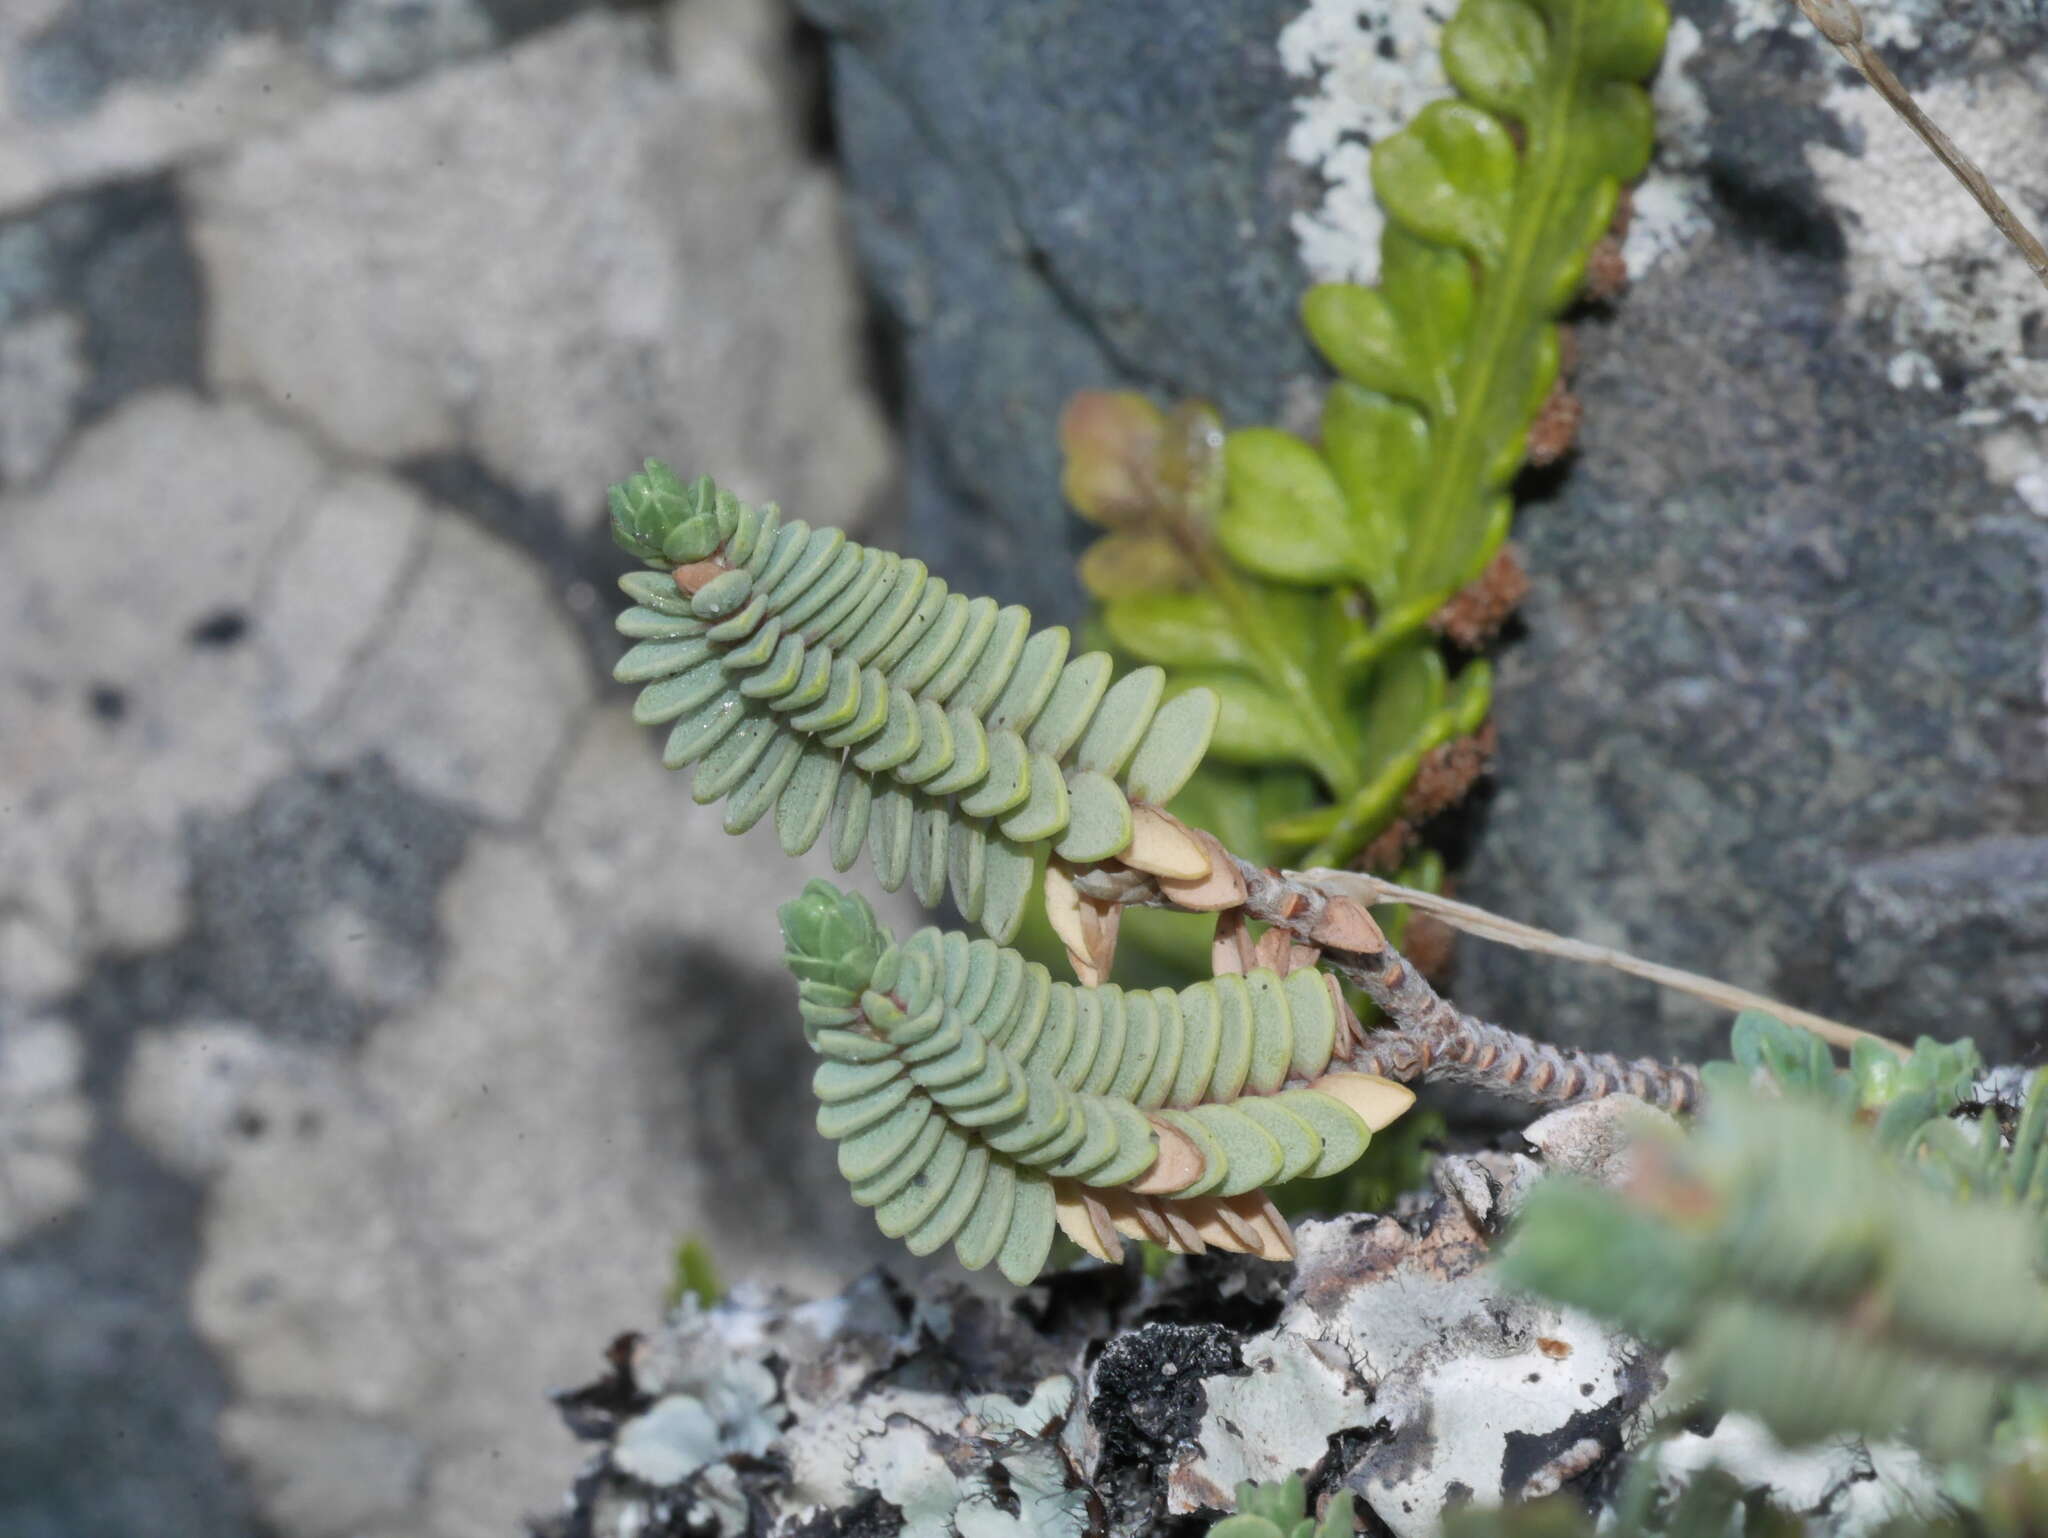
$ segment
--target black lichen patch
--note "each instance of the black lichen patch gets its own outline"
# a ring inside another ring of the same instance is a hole
[[[1196,1438],[1208,1408],[1202,1377],[1244,1371],[1238,1334],[1221,1325],[1154,1323],[1115,1336],[1105,1344],[1094,1366],[1089,1414],[1103,1450],[1092,1480],[1116,1531],[1145,1530],[1163,1517],[1165,1491],[1161,1473],[1178,1449]]]
[[[558,1412],[574,1437],[587,1441],[607,1441],[629,1420],[653,1406],[655,1398],[639,1387],[632,1369],[632,1358],[641,1337],[631,1332],[616,1337],[605,1354],[610,1369],[604,1376],[578,1389],[563,1391],[551,1396]]]
[[[1561,1488],[1575,1492],[1590,1508],[1611,1492],[1618,1477],[1625,1426],[1666,1382],[1658,1357],[1651,1356],[1625,1358],[1619,1372],[1619,1392],[1609,1399],[1578,1412],[1548,1433],[1510,1432],[1505,1436],[1499,1496],[1503,1499],[1519,1499],[1532,1476],[1569,1454]],[[1579,1447],[1584,1441],[1598,1445],[1597,1455]]]
[[[225,818],[195,818],[186,829],[193,917],[183,937],[165,948],[109,961],[93,973],[66,1008],[96,1046],[91,1072],[113,1078],[125,1060],[125,1042],[140,1027],[199,1018],[243,1020],[285,1040],[350,1046],[395,1004],[429,987],[441,953],[438,896],[466,849],[474,821],[467,812],[411,790],[376,756],[349,767],[295,774],[271,785],[247,811]],[[375,945],[373,969],[380,997],[370,998],[336,978],[336,950],[357,943]]]
[[[853,1506],[821,1512],[792,1531],[791,1538],[895,1538],[902,1532],[904,1519],[901,1508],[886,1500],[876,1491],[870,1490]]]
[[[1245,1372],[1236,1332],[1219,1325],[1151,1323],[1112,1339],[1104,1348],[1094,1370],[1090,1414],[1101,1435],[1105,1464],[1154,1466],[1162,1462],[1178,1447],[1195,1439],[1208,1406],[1201,1379],[1209,1375]]]
[[[250,623],[246,613],[228,607],[210,614],[195,623],[188,632],[188,639],[194,647],[205,649],[227,649],[239,643],[247,635]]]
[[[119,687],[101,682],[90,687],[87,694],[88,707],[96,719],[111,726],[119,723],[125,718],[128,707],[127,694]]]
[[[1602,1449],[1597,1457],[1569,1460],[1576,1470],[1562,1482],[1565,1489],[1583,1489],[1586,1476],[1621,1453],[1622,1426],[1627,1414],[1626,1401],[1620,1397],[1574,1414],[1560,1427],[1545,1433],[1511,1431],[1506,1434],[1502,1460],[1500,1496],[1504,1499],[1519,1499],[1531,1478],[1590,1439]]]

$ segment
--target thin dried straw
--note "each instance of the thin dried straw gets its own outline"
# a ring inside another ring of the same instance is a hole
[[[2048,286],[2048,250],[1997,192],[1979,167],[1930,119],[1865,38],[1863,18],[1853,0],[1795,0],[1807,18],[1912,129],[1981,206],[1999,231],[2017,248],[2043,286]]]
[[[1438,918],[1457,929],[1510,947],[1610,969],[1737,1011],[1754,1008],[1809,1031],[1832,1044],[1846,1048],[1858,1039],[1868,1039],[1904,1055],[1906,1048],[1888,1038],[1702,975],[1648,961],[1605,946],[1562,936],[1508,919],[1471,905],[1360,873],[1321,868],[1299,874],[1328,893],[1349,896],[1369,906],[1398,902]]]

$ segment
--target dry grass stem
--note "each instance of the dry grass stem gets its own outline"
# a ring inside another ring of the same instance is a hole
[[[1979,167],[1932,121],[1866,40],[1861,13],[1852,0],[1795,0],[1807,18],[1913,130],[1982,207],[1998,230],[2018,249],[2043,286],[2048,286],[2048,250],[1997,192]]]
[[[1615,970],[1735,1011],[1758,1009],[1806,1030],[1835,1045],[1846,1047],[1865,1037],[1904,1055],[1906,1048],[1890,1039],[1707,977],[1642,959],[1611,948],[1569,938],[1514,921],[1458,901],[1355,872],[1317,868],[1300,874],[1330,892],[1346,894],[1371,905],[1400,903],[1430,914],[1466,933],[1515,948]]]

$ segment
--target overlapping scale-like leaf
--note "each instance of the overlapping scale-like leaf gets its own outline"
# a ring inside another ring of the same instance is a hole
[[[926,929],[897,946],[860,899],[817,881],[781,911],[790,967],[797,977],[806,1035],[820,1059],[813,1078],[820,1132],[837,1142],[839,1166],[857,1201],[876,1209],[878,1225],[921,1255],[948,1243],[970,1268],[994,1262],[1015,1282],[1030,1281],[1043,1265],[1056,1223],[1056,1181],[1109,1191],[1132,1187],[1162,1204],[1247,1195],[1274,1181],[1333,1173],[1352,1163],[1369,1144],[1369,1124],[1346,1100],[1345,1081],[1362,1077],[1331,1072],[1340,1015],[1331,985],[1316,971],[1222,977],[1178,990],[1073,986],[996,942]]]
[[[1196,689],[1162,705],[1162,670],[1144,667],[1113,683],[1106,654],[1070,658],[1066,629],[1031,630],[1027,611],[951,592],[920,563],[848,542],[840,532],[782,520],[776,508],[750,506],[703,478],[686,487],[664,465],[652,462],[612,492],[614,532],[622,546],[663,571],[634,573],[621,582],[634,603],[617,622],[637,643],[617,665],[618,679],[643,685],[634,713],[643,724],[669,727],[664,763],[694,767],[696,800],[725,803],[725,827],[736,834],[771,816],[783,849],[800,855],[828,833],[834,866],[846,870],[864,845],[890,890],[907,881],[928,905],[948,891],[965,916],[1002,940],[1014,933],[1032,886],[1034,846],[1049,843],[1066,860],[1109,859],[1130,841],[1132,798],[1162,804],[1178,792],[1205,753],[1218,712],[1214,696]]]

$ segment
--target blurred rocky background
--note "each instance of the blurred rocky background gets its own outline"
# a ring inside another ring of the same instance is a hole
[[[822,128],[816,46],[765,0],[609,6],[572,0],[8,0],[0,6],[0,1374],[0,1531],[12,1538],[503,1537],[555,1503],[573,1458],[545,1392],[587,1376],[608,1327],[659,1311],[678,1240],[701,1234],[731,1270],[826,1287],[883,1253],[869,1221],[842,1200],[790,1064],[772,906],[798,876],[691,805],[609,683],[617,556],[603,527],[603,486],[656,452],[829,520],[860,523],[889,505],[894,463]]]
[[[507,1534],[555,1502],[576,1459],[544,1394],[591,1377],[605,1339],[657,1313],[679,1238],[704,1236],[728,1273],[828,1290],[892,1251],[843,1197],[793,1072],[770,910],[804,873],[693,807],[607,681],[613,552],[602,529],[602,485],[651,452],[853,527],[908,509],[907,545],[962,581],[1073,613],[1052,421],[1069,390],[1111,383],[1217,398],[1236,421],[1298,418],[1317,386],[1291,307],[1309,277],[1347,275],[1373,242],[1364,150],[1442,86],[1432,48],[1448,0],[1187,0],[1173,8],[983,0],[808,0],[803,21],[765,0],[5,0],[0,5],[0,1387],[0,1530],[14,1538],[450,1538]],[[1994,1054],[2039,1043],[2048,1006],[2048,763],[2041,751],[2048,471],[2048,305],[1960,193],[1774,0],[1683,0],[1662,86],[1665,149],[1638,199],[1632,294],[1580,326],[1583,455],[1521,524],[1535,591],[1501,677],[1501,776],[1463,891],[1504,911],[1906,1032],[1975,1033]],[[2048,28],[2039,0],[1872,0],[1875,33],[1944,122],[2037,221],[2048,203]],[[1720,1023],[1631,986],[1468,946],[1457,979],[1466,1003],[1545,1034],[1703,1051]]]

